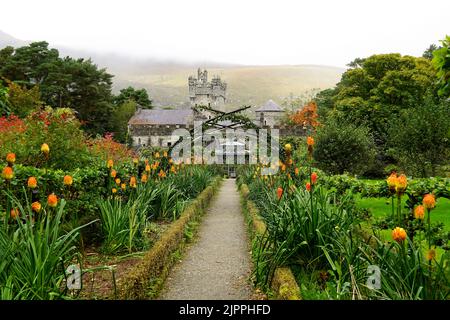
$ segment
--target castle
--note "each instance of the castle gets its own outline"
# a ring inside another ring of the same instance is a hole
[[[193,107],[200,106],[207,106],[222,111],[226,101],[226,96],[227,84],[221,80],[218,76],[213,77],[209,83],[207,70],[198,69],[196,78],[190,75],[188,79],[189,99],[191,108],[187,109],[143,109],[139,107],[128,123],[128,131],[134,147],[170,147],[179,139],[171,133],[176,129],[181,128],[192,129],[195,121],[203,121],[211,118],[212,114],[206,110],[198,111]],[[274,101],[270,100],[255,110],[255,118],[254,123],[258,126],[262,128],[266,127],[271,128],[278,127],[280,117],[284,115],[284,110],[277,104]],[[283,135],[283,128],[280,128],[280,134]]]
[[[210,82],[208,82],[208,74],[207,70],[202,71],[199,67],[197,78],[190,75],[188,79],[189,95],[191,106],[203,105],[215,108],[222,108],[226,101],[226,94],[227,84],[221,80],[220,76],[214,76]]]

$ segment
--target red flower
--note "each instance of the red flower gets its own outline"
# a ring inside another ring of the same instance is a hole
[[[315,184],[316,182],[318,177],[317,173],[313,172],[311,175],[311,180],[312,184]]]
[[[280,201],[281,198],[283,193],[283,189],[280,187],[278,187],[277,190],[277,196]]]
[[[309,193],[311,190],[311,185],[308,181],[308,183],[306,183],[306,189]]]

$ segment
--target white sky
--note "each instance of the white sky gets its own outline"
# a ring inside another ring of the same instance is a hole
[[[403,54],[420,55],[432,43],[436,43],[450,32],[450,0],[375,0],[371,1],[357,0],[274,0],[270,1],[230,0],[161,0],[157,1],[121,0],[67,0],[63,1],[39,0],[0,0],[0,30],[23,40],[46,40],[52,45],[59,45],[99,52],[113,52],[131,56],[198,61],[212,61],[247,64],[323,64],[343,67],[356,57],[363,57],[376,53],[398,52]]]

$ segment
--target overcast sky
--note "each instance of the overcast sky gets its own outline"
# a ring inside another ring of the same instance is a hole
[[[131,56],[199,61],[213,61],[246,64],[323,64],[343,67],[356,57],[363,57],[376,53],[398,52],[404,54],[419,55],[432,43],[436,43],[450,32],[450,1],[446,0],[376,0],[372,1],[354,0],[273,0],[269,1],[231,0],[162,0],[158,1],[118,0],[75,0],[55,1],[47,0],[31,1],[16,0],[0,2],[0,30],[23,40],[45,40],[54,45],[60,45],[103,52],[113,52]]]

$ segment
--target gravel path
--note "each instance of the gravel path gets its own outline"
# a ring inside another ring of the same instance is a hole
[[[251,286],[248,281],[251,270],[251,263],[249,255],[246,230],[244,218],[241,212],[240,199],[234,179],[225,179],[218,193],[214,198],[203,219],[199,229],[197,241],[186,252],[182,261],[176,265],[167,279],[159,299],[180,300],[201,300],[212,299],[216,300],[235,299],[250,299],[252,292]]]

